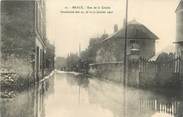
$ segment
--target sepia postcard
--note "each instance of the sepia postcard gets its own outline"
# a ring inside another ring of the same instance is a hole
[[[0,117],[183,117],[183,17],[183,0],[0,0],[0,93]]]

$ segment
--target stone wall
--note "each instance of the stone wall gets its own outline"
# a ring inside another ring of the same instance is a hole
[[[1,67],[8,70],[16,73],[23,78],[25,78],[30,77],[33,71],[32,63],[34,59],[33,57],[34,55],[35,49],[34,51],[35,45],[35,16],[34,5],[34,1],[1,1]]]
[[[8,57],[7,60],[1,60],[1,67],[6,69],[11,72],[15,73],[22,77],[26,78],[30,78],[33,74],[33,69],[32,62],[31,58],[18,58],[12,55]]]
[[[6,57],[6,55],[8,56],[12,54],[16,54],[19,56],[24,56],[31,55],[32,52],[34,48],[35,42],[35,22],[34,2],[32,1],[1,1],[1,43],[2,41],[1,47],[2,57]]]
[[[116,82],[120,82],[123,81],[123,63],[117,62],[119,63],[115,62],[117,63],[110,63],[96,64],[90,65],[90,68],[89,73],[96,76],[98,78],[102,79],[111,80]]]

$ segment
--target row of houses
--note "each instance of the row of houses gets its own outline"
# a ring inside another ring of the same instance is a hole
[[[19,1],[17,0],[2,0],[1,3],[1,58],[1,72],[14,72],[20,76],[26,78],[32,78],[32,80],[36,81],[40,80],[44,76],[54,69],[54,57],[55,49],[54,45],[50,44],[49,40],[47,39],[46,32],[46,5],[44,0]]]

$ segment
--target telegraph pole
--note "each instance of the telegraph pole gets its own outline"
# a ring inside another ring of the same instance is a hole
[[[79,56],[80,58],[81,50],[81,44],[79,42]]]
[[[126,9],[125,22],[125,39],[124,52],[124,75],[123,73],[124,77],[123,75],[124,81],[124,85],[126,85],[127,71],[127,44],[128,34],[127,36],[128,30],[128,0],[126,0]]]
[[[125,38],[124,53],[124,62],[123,77],[123,84],[124,90],[123,88],[124,92],[124,117],[126,117],[126,116],[127,112],[126,114],[127,109],[126,105],[127,107],[126,102],[126,92],[127,78],[127,44],[128,34],[127,36],[128,32],[128,0],[126,0],[126,4],[125,8],[126,6],[125,20]]]

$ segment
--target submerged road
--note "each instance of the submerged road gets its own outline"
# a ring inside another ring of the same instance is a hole
[[[1,117],[124,117],[124,112],[126,109],[126,117],[183,117],[183,99],[181,95],[177,95],[168,93],[167,94],[157,93],[151,91],[139,89],[131,88],[126,88],[126,100],[125,102],[126,108],[124,108],[124,92],[123,88],[120,84],[114,83],[110,81],[99,80],[98,78],[90,78],[80,77],[73,74],[61,72],[56,72],[51,78],[41,83],[37,86],[26,91],[20,92],[16,92],[16,96],[13,98],[0,98],[0,105]]]

